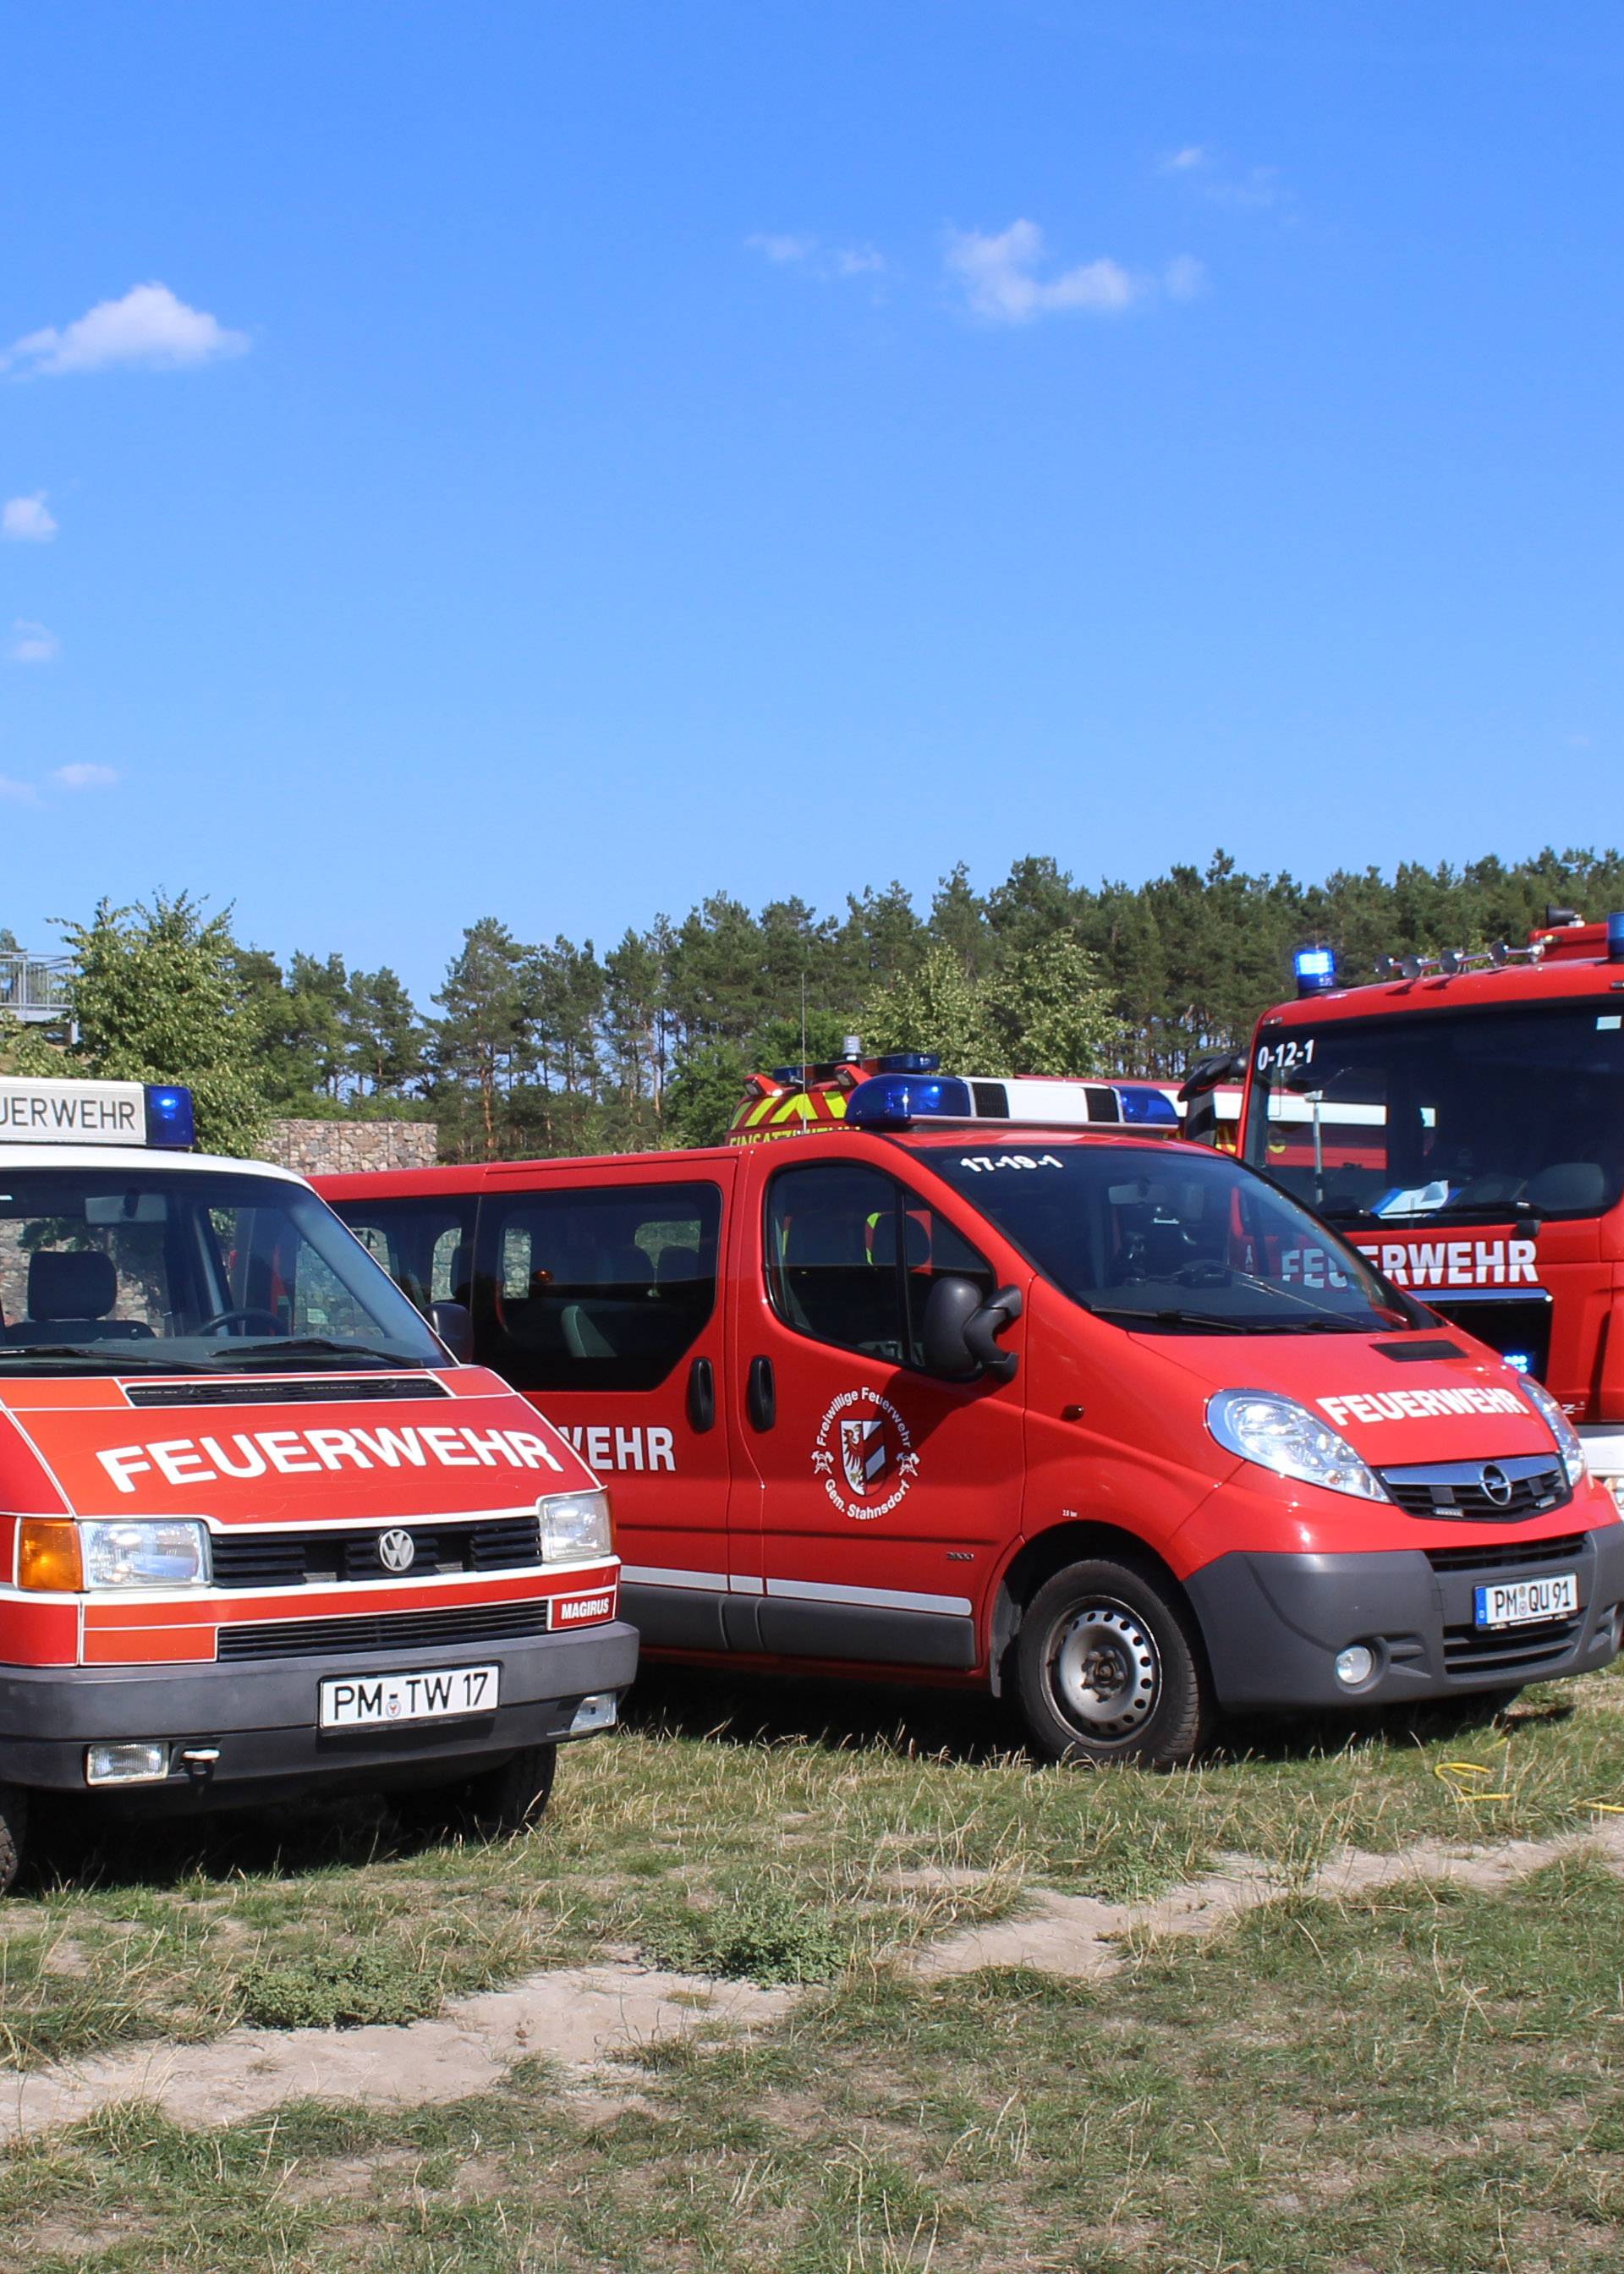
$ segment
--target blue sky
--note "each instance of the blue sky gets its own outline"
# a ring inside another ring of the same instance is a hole
[[[1132,880],[1224,845],[1246,865],[1297,871],[1616,840],[1620,754],[1620,103],[1624,23],[1617,6],[1472,0],[1304,7],[1297,0],[848,0],[179,6],[28,11],[8,25],[0,359],[0,922],[47,943],[49,919],[167,886],[234,901],[244,937],[393,965],[426,995],[468,921],[494,913],[525,937],[617,934],[720,887],[753,902],[903,879],[921,895],[959,858],[988,885],[1026,852]]]

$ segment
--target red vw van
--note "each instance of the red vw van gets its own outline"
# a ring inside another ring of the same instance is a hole
[[[0,1890],[19,1867],[31,1792],[56,1790],[190,1810],[336,1788],[455,1788],[472,1815],[492,1825],[523,1821],[545,1803],[557,1743],[609,1726],[635,1667],[635,1631],[616,1618],[618,1571],[605,1496],[571,1446],[495,1375],[460,1363],[303,1180],[274,1167],[194,1154],[188,1094],[132,1083],[0,1080]]]
[[[1262,1176],[1147,1122],[1048,1127],[996,1121],[964,1082],[932,1075],[879,1074],[852,1089],[841,1122],[784,1141],[716,1150],[384,1173],[324,1180],[333,1204],[416,1300],[466,1303],[477,1356],[545,1409],[595,1473],[613,1477],[628,1613],[655,1654],[974,1685],[1018,1696],[1034,1743],[1050,1756],[1175,1762],[1190,1757],[1222,1709],[1295,1709],[1459,1697],[1604,1666],[1620,1645],[1624,1527],[1553,1399],[1380,1277],[1362,1256]]]

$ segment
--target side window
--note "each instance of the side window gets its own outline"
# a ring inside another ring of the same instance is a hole
[[[336,1212],[415,1305],[425,1312],[430,1301],[452,1299],[470,1305],[475,1206],[474,1196],[453,1194],[337,1203]]]
[[[774,1307],[786,1324],[799,1333],[895,1365],[920,1364],[924,1308],[934,1278],[946,1272],[966,1272],[989,1293],[994,1278],[985,1259],[927,1202],[876,1168],[831,1162],[786,1170],[773,1178],[768,1193],[766,1229],[769,1291]]]
[[[477,1355],[523,1390],[647,1390],[663,1382],[688,1350],[710,1316],[715,1304],[721,1193],[712,1184],[695,1182],[561,1188],[486,1197],[482,1215],[475,1312]]]

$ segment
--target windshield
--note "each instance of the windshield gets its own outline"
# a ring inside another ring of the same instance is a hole
[[[7,1172],[0,1159],[0,1378],[24,1372],[256,1371],[350,1366],[442,1366],[446,1357],[415,1310],[317,1196],[299,1185],[260,1175],[137,1168],[125,1171],[65,1167]]]
[[[1357,1254],[1285,1195],[1223,1156],[1080,1144],[1039,1151],[1014,1146],[929,1150],[929,1163],[1069,1296],[1102,1317],[1126,1327],[1174,1332],[1378,1332],[1410,1327],[1418,1316]]]
[[[1263,1032],[1254,1050],[1244,1156],[1335,1221],[1467,1219],[1595,1216],[1613,1204],[1624,1188],[1624,1001],[1427,1013]]]

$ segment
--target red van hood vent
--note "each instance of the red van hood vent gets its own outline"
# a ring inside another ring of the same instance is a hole
[[[1447,1341],[1434,1338],[1399,1343],[1382,1343],[1372,1345],[1380,1355],[1395,1363],[1412,1363],[1463,1359],[1468,1354],[1460,1346]]]
[[[432,1374],[403,1377],[379,1375],[290,1379],[275,1376],[233,1377],[224,1380],[180,1380],[154,1383],[125,1382],[125,1395],[134,1407],[248,1405],[309,1403],[329,1404],[444,1398],[453,1393]]]

